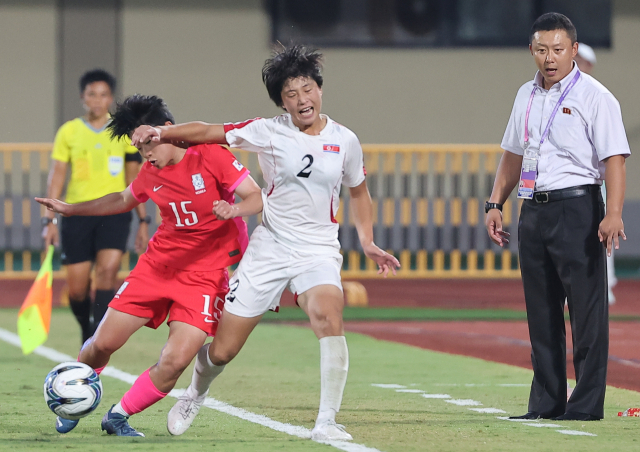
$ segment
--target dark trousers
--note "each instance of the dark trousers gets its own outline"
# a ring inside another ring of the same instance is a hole
[[[532,353],[531,357],[534,374],[528,408],[547,417],[557,416],[566,412],[585,413],[602,419],[606,384],[609,339],[605,249],[598,239],[598,227],[604,215],[604,206],[599,186],[590,186],[588,194],[580,197],[544,203],[527,200],[523,202],[519,223],[519,251]],[[566,400],[566,338],[564,314],[565,296],[568,302],[573,342],[573,361],[577,383],[569,401]]]

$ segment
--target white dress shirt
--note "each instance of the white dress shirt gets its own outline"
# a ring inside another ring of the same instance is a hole
[[[532,90],[536,89],[528,120],[530,146],[539,150],[538,175],[536,180],[535,191],[553,190],[582,185],[601,184],[604,179],[605,171],[603,160],[614,155],[630,156],[630,151],[618,101],[604,86],[592,77],[583,72],[559,108],[551,125],[549,134],[540,148],[539,144],[552,112],[562,93],[572,80],[579,69],[574,62],[574,68],[567,76],[547,90],[543,88],[543,78],[541,73],[537,72],[533,80],[526,83],[519,89],[501,145],[503,149],[518,155],[524,155],[524,132],[526,111]]]

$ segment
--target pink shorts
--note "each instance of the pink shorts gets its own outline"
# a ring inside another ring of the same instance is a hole
[[[146,326],[154,329],[158,328],[168,316],[167,324],[175,320],[194,326],[204,331],[210,336],[215,335],[224,304],[225,297],[229,289],[228,282],[228,273],[226,268],[212,271],[189,271],[176,269],[154,262],[143,254],[135,267],[115,295],[109,306],[119,311],[136,316],[150,319]]]

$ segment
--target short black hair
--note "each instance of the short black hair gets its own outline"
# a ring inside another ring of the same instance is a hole
[[[534,34],[539,31],[565,30],[572,43],[572,45],[577,42],[577,31],[574,25],[568,17],[559,13],[552,12],[541,15],[533,24],[530,32],[529,43],[532,43]]]
[[[107,83],[110,88],[112,94],[114,94],[116,86],[116,81],[115,77],[108,72],[102,69],[94,69],[84,73],[80,79],[79,83],[80,87],[80,94],[84,93],[86,86],[92,83],[101,81]]]
[[[262,71],[262,78],[271,99],[278,107],[283,107],[282,94],[282,90],[287,80],[302,77],[307,77],[313,79],[321,89],[323,83],[322,68],[323,56],[318,50],[302,45],[293,45],[288,47],[283,47],[282,50],[276,50],[271,58],[265,61]]]
[[[167,121],[175,125],[174,118],[163,99],[156,96],[146,96],[137,94],[128,97],[122,102],[118,104],[116,110],[108,127],[110,131],[112,138],[120,138],[124,136],[130,136],[137,127],[141,125],[157,126],[164,125]]]

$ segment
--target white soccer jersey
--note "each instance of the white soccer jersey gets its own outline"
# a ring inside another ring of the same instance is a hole
[[[308,252],[315,250],[321,251],[327,247],[339,248],[337,222],[335,218],[339,205],[339,195],[341,183],[349,187],[359,186],[365,178],[362,148],[357,137],[352,131],[323,115],[327,122],[325,127],[319,135],[309,135],[302,132],[294,125],[288,113],[270,119],[258,118],[239,123],[225,124],[226,141],[232,147],[258,153],[259,162],[267,186],[262,189],[264,205],[262,216],[264,225],[273,235],[276,240],[296,250]]]

